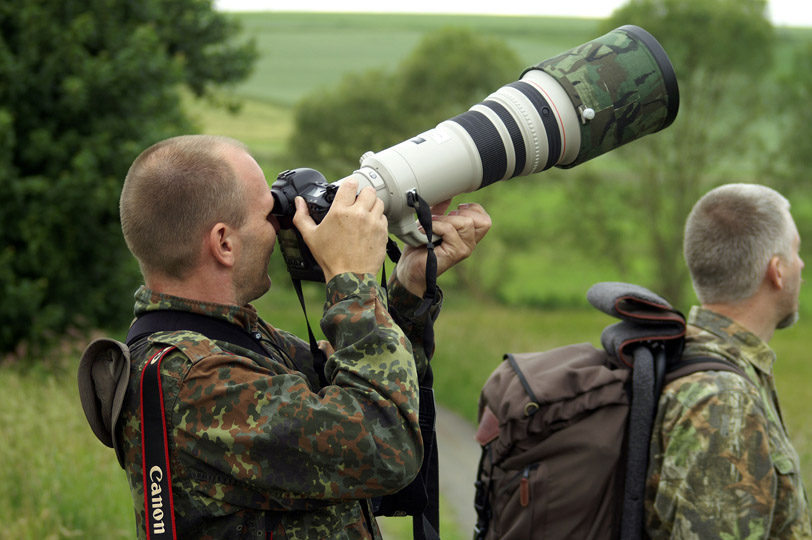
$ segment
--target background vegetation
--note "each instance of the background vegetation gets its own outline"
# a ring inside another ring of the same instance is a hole
[[[554,169],[531,178],[515,179],[459,199],[483,201],[496,223],[486,245],[458,273],[444,277],[447,303],[437,327],[436,384],[438,400],[474,421],[479,388],[506,351],[539,350],[574,342],[597,341],[608,318],[586,307],[585,291],[595,281],[622,280],[678,292],[667,295],[683,311],[694,301],[684,274],[662,282],[664,274],[682,269],[678,246],[684,214],[674,197],[693,203],[694,194],[723,181],[757,181],[777,186],[790,196],[802,236],[812,238],[812,199],[807,191],[810,115],[808,104],[812,90],[811,30],[765,28],[759,21],[758,2],[631,2],[637,9],[606,21],[538,18],[291,14],[237,14],[226,17],[244,26],[241,40],[253,38],[258,55],[253,75],[226,92],[210,89],[206,100],[195,97],[200,88],[174,78],[180,99],[136,86],[132,92],[182,105],[168,115],[142,111],[130,121],[151,131],[118,144],[114,169],[85,168],[76,185],[57,174],[20,175],[9,157],[34,135],[13,135],[14,102],[0,89],[0,210],[6,235],[0,245],[0,328],[24,315],[41,331],[51,327],[50,310],[85,303],[126,314],[138,279],[117,229],[114,203],[101,215],[83,209],[88,201],[116,201],[124,169],[141,148],[188,121],[190,130],[234,136],[250,144],[270,180],[286,168],[311,166],[337,176],[348,174],[363,150],[380,150],[460,112],[502,84],[515,80],[522,69],[591,39],[621,24],[636,23],[650,30],[663,43],[677,69],[683,103],[676,124],[664,132],[567,171]],[[94,439],[81,414],[74,376],[83,337],[72,334],[43,362],[35,355],[8,357],[0,373],[0,529],[0,538],[132,538],[132,507],[125,480],[112,452]],[[801,458],[806,486],[812,486],[812,425],[806,420],[808,387],[812,372],[806,353],[810,326],[810,291],[803,290],[801,323],[772,340],[779,359],[775,372],[785,418]],[[280,259],[272,261],[273,290],[257,304],[262,314],[279,326],[304,335],[304,321]],[[699,55],[730,56],[718,41],[730,47],[756,47],[753,65],[704,66],[681,48],[684,41]],[[316,148],[321,125],[360,145],[324,155]],[[100,237],[100,254],[86,253],[60,224],[72,222]],[[73,290],[67,304],[52,303],[39,289],[55,279]],[[109,274],[128,294],[102,297],[89,284]],[[473,91],[460,81],[478,64],[495,77]],[[27,261],[29,290],[8,271],[17,255]],[[94,145],[61,151],[79,165],[94,156]],[[312,320],[323,298],[316,285],[305,289]],[[726,9],[733,9],[742,34],[724,32]],[[676,20],[681,33],[659,23],[663,10]],[[38,276],[38,264],[59,269],[56,278]],[[130,66],[145,81],[153,80],[149,68]],[[241,102],[239,114],[214,105]],[[656,250],[668,242],[667,261],[661,263]],[[20,255],[38,245],[40,260]],[[0,2],[0,29],[4,20],[11,13]],[[122,335],[121,324],[110,324],[107,333]],[[32,59],[20,72],[36,72]],[[688,173],[696,177],[697,185],[686,186]],[[435,103],[442,108],[409,112]],[[365,97],[350,104],[343,100],[354,95]],[[433,85],[424,90],[418,74]],[[330,118],[330,105],[342,120]]]
[[[206,3],[193,0],[157,0],[125,3],[114,0],[91,0],[80,2],[0,2],[0,184],[0,292],[0,355],[25,346],[36,349],[71,327],[89,328],[113,322],[125,325],[128,301],[124,300],[137,274],[121,240],[117,203],[123,178],[135,154],[153,142],[191,128],[181,108],[178,87],[185,87],[197,96],[206,96],[213,88],[245,78],[255,54],[252,45],[235,41],[238,29],[232,20],[212,11]]]

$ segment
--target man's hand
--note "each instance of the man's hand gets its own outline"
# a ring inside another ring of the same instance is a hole
[[[383,214],[384,204],[376,195],[373,188],[365,186],[356,197],[358,186],[357,180],[347,179],[340,186],[328,212],[321,223],[317,225],[310,216],[307,206],[301,197],[295,198],[296,210],[293,222],[310,249],[316,261],[324,272],[325,281],[329,282],[337,274],[348,272],[377,274],[383,263],[388,235],[388,222]]]
[[[457,209],[444,215],[451,201],[447,200],[431,207],[433,233],[442,237],[442,243],[434,248],[437,261],[437,272],[438,276],[459,262],[471,255],[475,247],[492,226],[491,218],[480,205],[475,203],[459,205]],[[413,295],[422,296],[426,288],[425,276],[427,252],[425,247],[406,246],[395,270],[396,277]]]

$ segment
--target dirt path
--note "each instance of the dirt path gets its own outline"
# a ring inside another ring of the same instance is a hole
[[[473,504],[474,498],[474,484],[481,451],[479,446],[474,439],[475,428],[471,423],[447,409],[437,404],[437,416],[436,427],[439,452],[440,492],[446,502],[452,506],[456,515],[459,529],[463,532],[472,534],[476,519],[476,515]]]

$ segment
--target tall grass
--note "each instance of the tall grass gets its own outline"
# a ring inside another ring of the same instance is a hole
[[[52,371],[41,366],[23,371],[7,368],[0,370],[0,491],[0,540],[37,540],[63,538],[133,538],[134,526],[133,508],[125,476],[112,451],[96,440],[85,420],[80,404],[74,369],[56,368]]]

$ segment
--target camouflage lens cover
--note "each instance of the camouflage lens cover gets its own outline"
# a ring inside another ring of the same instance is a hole
[[[575,166],[643,136],[668,127],[675,119],[679,105],[679,93],[675,73],[665,51],[652,35],[640,27],[627,25],[540,63],[525,72],[535,69],[542,70],[555,78],[568,94],[581,122],[581,143],[579,153],[573,162],[559,164],[564,168]]]

